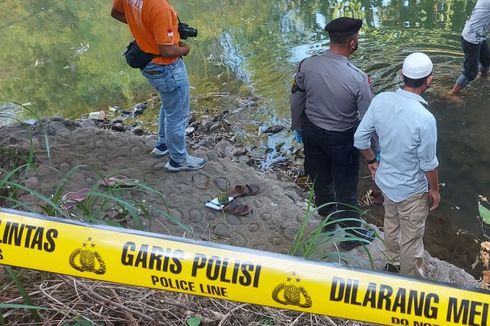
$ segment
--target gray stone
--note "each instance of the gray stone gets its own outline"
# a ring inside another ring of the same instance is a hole
[[[226,237],[230,235],[229,231],[230,231],[228,226],[223,223],[219,223],[221,224],[218,224],[213,228],[214,234],[220,237]]]
[[[247,149],[245,148],[235,148],[237,149],[233,150],[232,155],[234,156],[238,156],[245,155],[247,153]]]
[[[25,180],[24,184],[26,188],[33,189],[39,186],[39,178],[37,177],[29,177],[29,178]]]
[[[222,124],[221,122],[217,122],[213,124],[209,127],[209,131],[212,132],[217,130],[221,128]]]
[[[80,122],[81,127],[84,128],[89,128],[94,127],[96,126],[96,122],[94,120],[90,119],[81,119]]]
[[[140,136],[144,134],[145,130],[145,129],[139,126],[133,128],[132,127],[131,132],[134,134],[138,136]]]

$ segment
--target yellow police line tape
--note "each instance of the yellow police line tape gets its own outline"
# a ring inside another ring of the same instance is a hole
[[[105,281],[229,300],[388,325],[488,325],[489,317],[490,293],[475,289],[461,289],[448,284],[352,269],[333,264],[314,262],[290,256],[130,230],[110,227],[89,225],[77,222],[0,208],[0,264],[8,265]]]

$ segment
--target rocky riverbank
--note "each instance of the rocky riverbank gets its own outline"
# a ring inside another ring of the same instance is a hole
[[[162,168],[167,160],[153,158],[149,154],[155,143],[156,135],[144,129],[138,131],[117,121],[83,119],[75,121],[58,118],[43,119],[33,124],[17,124],[0,127],[1,167],[5,170],[12,170],[29,160],[34,162],[15,177],[19,184],[51,198],[61,187],[62,193],[75,192],[98,185],[109,176],[117,176],[120,182],[141,182],[159,191],[163,196],[143,196],[135,191],[127,190],[129,198],[145,204],[151,217],[143,222],[143,228],[148,231],[186,237],[280,253],[289,253],[294,237],[303,220],[306,207],[306,193],[288,174],[287,169],[280,173],[259,170],[254,157],[246,147],[234,142],[237,133],[225,115],[194,120],[188,129],[191,152],[210,160],[205,168],[195,172],[168,173]],[[59,296],[70,298],[78,286],[94,293],[93,282],[77,281],[62,277],[31,275],[29,286],[31,293],[49,293],[36,298],[40,305],[49,305],[61,310]],[[204,206],[206,201],[235,186],[252,183],[260,185],[263,191],[256,195],[237,198],[238,203],[250,206],[252,211],[244,216],[215,211]],[[210,299],[190,298],[193,303],[174,296],[164,302],[173,302],[181,316],[191,312],[207,315],[200,320],[212,320],[208,325],[215,325],[226,319],[233,323],[227,313],[231,310],[239,312],[242,306],[224,307],[223,311]],[[424,258],[427,277],[444,282],[454,283],[464,287],[479,286],[477,280],[460,268],[433,257],[426,251]],[[370,260],[362,249],[356,249],[351,252],[353,258],[342,259],[353,266],[370,270],[381,270],[385,263],[382,240],[378,239],[367,247],[371,256]],[[118,300],[126,301],[126,293],[136,298],[146,297],[159,303],[163,300],[152,291],[141,289],[126,290],[120,285],[109,290],[105,287],[96,292],[99,297],[118,295]],[[131,310],[126,311],[121,304],[118,309],[103,310],[106,320],[118,320],[120,315],[144,322],[145,315]],[[84,308],[96,294],[92,294],[72,306],[69,310],[97,320],[101,317]],[[19,202],[28,203],[32,211],[43,212],[35,196],[23,191],[14,194]],[[246,308],[240,316],[256,322],[263,313],[252,314]],[[336,324],[327,317],[315,316],[319,324]],[[119,214],[106,214],[100,218],[114,223]],[[281,314],[279,323],[293,320],[289,314]],[[119,224],[128,227],[134,226],[130,220],[116,220]],[[183,321],[175,321],[167,316],[168,325],[182,325]],[[337,247],[333,245],[323,248],[324,252],[336,252]],[[157,214],[151,215],[156,211],[166,211],[173,219]],[[265,315],[276,315],[272,309],[260,308],[266,310]],[[44,287],[55,282],[64,283],[59,286]],[[318,224],[318,219],[313,219],[310,228]],[[296,325],[308,325],[311,321],[306,320]],[[74,316],[67,315],[64,320],[74,320]],[[191,233],[178,225],[186,225]],[[349,322],[339,322],[343,325],[354,325]],[[301,316],[295,315],[294,320],[300,320]],[[20,321],[22,312],[18,311]]]
[[[76,192],[85,187],[91,187],[106,175],[120,175],[149,184],[165,196],[165,203],[152,198],[147,199],[154,206],[167,205],[169,213],[184,224],[189,226],[199,238],[238,246],[283,253],[287,253],[304,215],[306,192],[291,180],[286,177],[287,173],[261,172],[254,165],[255,160],[244,147],[234,144],[233,139],[236,135],[230,123],[226,121],[226,114],[210,119],[205,118],[191,123],[189,133],[190,148],[193,153],[207,158],[209,162],[205,168],[195,172],[171,174],[164,171],[165,159],[154,159],[149,155],[157,136],[145,130],[136,132],[114,127],[117,122],[99,121],[88,119],[74,121],[61,118],[42,119],[39,125],[16,124],[0,128],[0,148],[28,152],[31,147],[35,154],[35,167],[21,176],[19,182],[48,196],[54,193],[61,180],[65,181],[64,192]],[[236,185],[248,184],[253,183],[261,185],[265,190],[258,195],[236,199],[252,208],[252,212],[245,217],[214,211],[204,206],[206,201]],[[429,277],[443,281],[465,284],[475,282],[474,278],[462,270],[433,258],[427,253],[427,270]],[[183,235],[182,231],[166,219],[147,225],[149,231]],[[376,240],[370,247],[373,252],[380,251],[375,260],[375,268],[381,268],[384,264],[381,240]],[[9,166],[9,156],[3,155],[2,166]],[[32,196],[25,194],[18,199],[27,201],[33,200]],[[44,137],[45,133],[49,142],[49,152]],[[22,156],[15,155],[16,160]]]

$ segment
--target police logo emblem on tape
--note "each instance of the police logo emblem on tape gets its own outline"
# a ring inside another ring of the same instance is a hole
[[[273,300],[280,304],[297,306],[303,308],[308,308],[312,307],[312,301],[310,296],[307,292],[305,288],[299,284],[301,280],[300,280],[293,271],[288,277],[286,283],[280,283],[274,290],[272,294]]]
[[[69,261],[70,266],[76,270],[82,272],[91,272],[100,275],[105,274],[106,270],[105,263],[99,253],[94,249],[96,245],[91,237],[89,237],[86,242],[83,243],[81,248],[77,248],[70,254]]]

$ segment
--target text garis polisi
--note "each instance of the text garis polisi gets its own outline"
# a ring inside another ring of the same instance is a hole
[[[121,262],[123,265],[163,272],[175,275],[184,275],[204,281],[214,281],[222,285],[233,284],[248,287],[258,288],[262,266],[249,261],[233,260],[227,257],[222,257],[215,255],[209,255],[202,253],[194,253],[189,270],[184,270],[184,266],[185,254],[183,250],[159,247],[146,244],[137,245],[135,242],[126,242],[123,247],[121,254]],[[201,293],[222,296],[226,296],[226,288],[209,285],[199,284],[197,285],[186,277],[186,279],[178,279],[167,276],[152,275],[151,280],[153,285],[159,285],[165,288],[193,292],[199,289]]]

